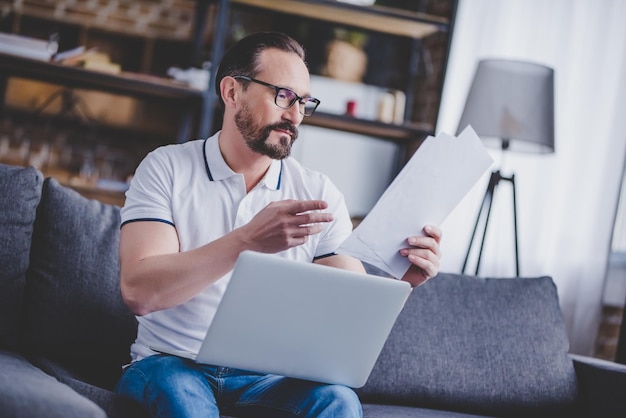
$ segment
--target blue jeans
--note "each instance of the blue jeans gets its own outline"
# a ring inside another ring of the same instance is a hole
[[[116,391],[137,400],[146,407],[152,416],[165,418],[218,417],[222,414],[240,417],[337,417],[346,418],[362,416],[361,404],[356,394],[350,388],[339,385],[330,385],[272,375],[265,375],[229,368],[200,364],[193,361],[174,356],[164,355],[153,355],[134,363],[127,368],[117,385]]]

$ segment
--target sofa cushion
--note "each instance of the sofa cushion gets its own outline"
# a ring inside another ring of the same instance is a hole
[[[626,417],[626,399],[623,394],[626,387],[626,365],[602,359],[571,354],[577,374],[580,396],[583,406],[580,411],[587,417],[618,418]]]
[[[28,265],[33,226],[37,206],[41,197],[42,175],[33,167],[26,168],[9,166],[0,164],[0,316],[0,348],[13,349],[17,348],[17,330],[19,326],[23,293],[25,282],[25,275]]]
[[[30,354],[48,358],[67,368],[78,376],[101,386],[112,387],[120,375],[122,365],[129,362],[129,348],[136,335],[136,321],[122,300],[119,284],[118,244],[120,219],[118,207],[85,198],[73,190],[62,186],[55,179],[45,179],[41,201],[38,209],[24,298],[22,338],[23,348]]]
[[[481,415],[467,414],[445,410],[427,409],[410,406],[394,405],[368,404],[366,403],[362,405],[364,418],[413,418],[417,417],[422,418],[477,418],[484,417]]]
[[[13,353],[0,350],[0,410],[0,417],[20,418],[44,417],[49,418],[106,418],[105,412],[94,403],[77,393],[67,386],[33,366],[21,356]]]
[[[440,274],[412,292],[391,333],[365,386],[357,391],[364,401],[375,403],[391,402],[424,407],[449,409],[477,414],[501,416],[558,416],[571,408],[577,395],[576,377],[572,362],[567,353],[569,345],[554,283],[550,277],[505,279],[488,279],[452,274]]]
[[[97,404],[106,412],[108,418],[126,417],[139,418],[149,418],[149,413],[140,403],[133,399],[116,393],[107,389],[92,385],[79,379],[66,369],[51,361],[44,358],[38,357],[30,359],[33,363],[42,370],[54,377],[74,390]]]

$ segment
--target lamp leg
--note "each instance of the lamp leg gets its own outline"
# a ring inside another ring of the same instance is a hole
[[[515,176],[513,173],[510,178],[510,181],[512,185],[513,207],[514,234],[515,244],[515,251],[516,273],[517,277],[520,277],[519,259],[518,238],[517,212],[516,197]]]
[[[495,171],[491,173],[490,180],[479,211],[470,240],[466,256],[462,268],[462,272],[465,273],[471,250],[485,204],[488,204],[487,209],[476,266],[475,275],[478,275],[485,241],[496,187],[501,180],[508,181],[512,184],[513,211],[515,258],[516,275],[520,278],[519,255],[518,236],[517,213],[515,178],[514,174],[509,177],[503,177],[499,171]]]
[[[489,197],[489,188],[487,188],[484,195],[481,205],[478,212],[473,230],[471,236],[468,246],[468,249],[464,261],[462,268],[462,273],[465,273],[470,254],[471,250],[474,240],[478,227],[481,217],[482,212],[486,202]]]
[[[488,192],[490,196],[482,237],[481,240],[480,249],[478,255],[476,267],[475,271],[475,275],[478,275],[481,260],[488,227],[494,197],[496,188],[499,182],[502,178],[499,171],[492,173],[492,174],[488,188]]]
[[[479,265],[484,243],[491,210],[495,188],[501,178],[499,171],[493,171],[491,175],[488,186],[485,192],[476,220],[469,244],[466,256],[462,268],[462,272],[465,273],[474,240],[485,204],[488,203],[488,210],[486,216],[478,259],[475,274],[478,274]]]

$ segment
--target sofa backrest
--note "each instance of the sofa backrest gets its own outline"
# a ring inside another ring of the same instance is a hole
[[[570,416],[577,394],[576,377],[572,362],[568,355],[569,344],[555,286],[550,277],[503,279],[489,279],[442,273],[413,291],[399,317],[365,386],[357,391],[363,401],[374,403],[397,403],[424,407],[452,409],[464,412],[493,416]]]
[[[29,265],[27,272],[22,315],[21,344],[24,351],[30,355],[44,357],[60,364],[87,381],[106,387],[112,387],[121,373],[122,366],[130,361],[129,349],[136,336],[137,328],[136,320],[122,300],[119,283],[118,247],[120,222],[119,208],[83,197],[73,190],[59,184],[56,180],[48,178],[44,182],[42,194],[34,226]]]
[[[41,196],[43,177],[35,168],[23,168],[0,164],[0,349],[6,349],[13,350],[17,348],[17,340],[23,296],[26,279],[25,274],[28,266],[31,241],[37,206]]]

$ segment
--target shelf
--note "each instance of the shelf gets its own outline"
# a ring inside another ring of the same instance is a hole
[[[66,169],[54,168],[44,169],[37,167],[42,173],[45,178],[51,177],[58,181],[61,185],[71,188],[85,197],[98,200],[105,203],[119,206],[123,206],[125,199],[125,191],[120,191],[102,188],[88,181],[72,175]],[[4,164],[16,166],[26,167],[30,165],[23,162],[7,159],[0,155],[0,164]]]
[[[122,95],[131,94],[146,98],[155,98],[189,100],[199,102],[203,100],[203,91],[191,88],[167,79],[145,74],[128,73],[114,74],[89,70],[78,67],[67,66],[45,61],[31,59],[13,55],[0,53],[0,69],[3,74],[21,78],[36,79],[40,81],[63,84],[77,88],[94,89]]]
[[[338,130],[370,136],[402,143],[414,142],[422,139],[427,135],[432,135],[434,131],[434,127],[429,124],[408,124],[398,125],[382,123],[377,121],[358,119],[352,117],[316,112],[313,116],[303,118],[303,124],[308,125]]]
[[[171,2],[162,2],[154,1],[149,5],[139,5],[132,2],[120,2],[112,5],[102,1],[71,1],[28,0],[22,2],[17,12],[21,16],[36,18],[54,22],[75,24],[86,29],[94,29],[151,39],[162,39],[182,41],[191,41],[194,9],[195,2],[190,0],[177,1],[176,13],[171,13]],[[153,20],[160,20],[160,24]]]
[[[190,88],[163,78],[142,74],[129,73],[113,74],[88,70],[78,67],[65,66],[51,62],[37,60],[6,54],[0,53],[0,76],[30,79],[62,85],[72,88],[92,89],[120,95],[129,95],[149,100],[153,99],[176,100],[180,104],[183,115],[179,131],[179,139],[185,139],[189,137],[192,114],[198,109],[200,110],[199,137],[207,137],[205,125],[207,96],[208,92]]]
[[[98,188],[94,186],[77,184],[76,182],[69,181],[60,181],[60,184],[73,189],[85,197],[90,199],[94,199],[99,201],[105,203],[122,207],[125,201],[125,193],[120,191],[115,191]]]
[[[282,13],[332,22],[378,32],[414,38],[423,38],[434,33],[438,32],[449,25],[448,19],[442,17],[420,13],[404,11],[382,6],[356,6],[351,4],[334,1],[320,0],[315,1],[297,0],[231,0],[231,4],[236,4],[255,7]]]

